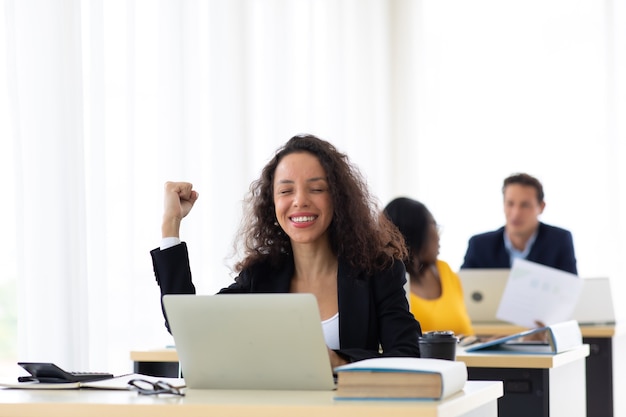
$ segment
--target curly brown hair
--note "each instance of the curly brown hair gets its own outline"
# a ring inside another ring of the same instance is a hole
[[[389,219],[382,214],[357,167],[352,164],[346,155],[338,151],[332,144],[313,135],[299,135],[293,137],[277,150],[274,156],[263,169],[260,178],[251,183],[249,192],[244,201],[245,213],[238,237],[243,251],[243,259],[234,266],[237,273],[262,261],[269,261],[275,265],[285,261],[285,256],[292,256],[291,240],[282,230],[276,219],[273,191],[274,175],[277,166],[283,158],[289,154],[307,152],[317,157],[326,173],[334,209],[333,219],[329,227],[329,233],[331,248],[334,254],[348,262],[354,268],[369,273],[389,267],[395,259],[402,260],[407,252],[402,235]]]

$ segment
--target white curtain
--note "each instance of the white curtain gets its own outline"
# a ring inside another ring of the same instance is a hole
[[[162,184],[167,180],[191,180],[201,197],[183,226],[182,237],[189,243],[192,268],[199,293],[212,293],[231,282],[228,257],[241,212],[240,204],[249,184],[279,145],[296,133],[310,132],[332,141],[358,165],[382,204],[401,193],[424,201],[445,229],[440,256],[454,267],[460,265],[469,234],[501,226],[500,182],[515,170],[529,171],[545,181],[548,204],[544,220],[573,230],[581,275],[610,275],[622,295],[626,289],[620,281],[626,270],[618,259],[626,250],[624,208],[626,175],[620,161],[624,159],[626,96],[625,78],[626,24],[624,1],[561,0],[502,3],[494,0],[434,2],[407,0],[82,0],[0,0],[0,173],[4,187],[0,211],[6,227],[0,242],[1,294],[0,323],[12,321],[17,310],[17,330],[4,339],[19,341],[11,365],[18,359],[54,361],[68,368],[129,372],[131,348],[158,348],[173,343],[164,326],[148,251],[159,244]]]
[[[396,78],[392,53],[400,54],[392,37],[403,28],[391,23],[395,14],[414,12],[409,2],[359,1],[75,1],[4,0],[6,48],[3,55],[7,84],[3,147],[10,150],[12,166],[8,213],[15,219],[9,246],[16,248],[14,279],[18,286],[18,359],[55,361],[71,369],[104,369],[126,373],[131,349],[163,346],[172,342],[164,327],[148,251],[159,244],[162,184],[167,180],[191,180],[202,196],[183,228],[182,237],[189,243],[198,292],[213,293],[231,281],[227,260],[241,212],[240,203],[249,185],[277,147],[294,134],[309,131],[333,142],[348,153],[380,190],[392,187],[390,147],[394,126],[398,126],[393,100],[403,83]]]

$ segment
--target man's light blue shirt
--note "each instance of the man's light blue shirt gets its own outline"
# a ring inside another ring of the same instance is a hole
[[[536,239],[538,232],[538,227],[533,234],[529,239],[526,244],[526,246],[523,251],[519,251],[514,247],[505,230],[503,234],[504,236],[504,244],[506,249],[509,254],[510,258],[510,264],[512,267],[514,259],[526,259]]]

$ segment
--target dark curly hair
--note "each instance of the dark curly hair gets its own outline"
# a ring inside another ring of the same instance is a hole
[[[238,239],[243,251],[243,259],[234,266],[237,273],[262,261],[269,261],[275,266],[285,261],[285,256],[292,256],[291,242],[277,222],[275,211],[273,189],[275,170],[282,159],[289,154],[307,152],[317,157],[326,173],[334,209],[333,218],[329,228],[329,236],[332,251],[355,268],[369,273],[387,268],[395,259],[402,260],[406,255],[406,249],[402,236],[395,226],[378,209],[374,198],[370,195],[365,182],[358,169],[351,164],[347,156],[336,149],[332,144],[313,135],[299,135],[291,138],[287,143],[277,150],[274,156],[263,169],[260,178],[251,183],[249,192],[244,201],[244,215]]]

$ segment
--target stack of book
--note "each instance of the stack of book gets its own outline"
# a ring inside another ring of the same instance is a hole
[[[335,368],[337,375],[337,382],[336,399],[429,399],[440,400],[462,390],[467,380],[467,369],[465,363],[441,359],[384,357],[363,360]]]

